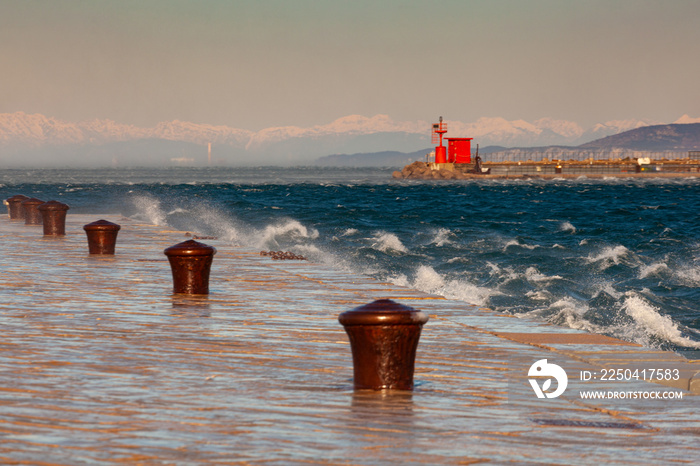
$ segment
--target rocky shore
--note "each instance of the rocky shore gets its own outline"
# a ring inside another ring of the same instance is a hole
[[[439,164],[427,162],[416,161],[406,166],[400,171],[394,171],[392,174],[393,178],[402,179],[436,179],[453,180],[478,178],[484,176],[486,172],[482,173],[476,171],[476,164],[465,164],[443,163]]]

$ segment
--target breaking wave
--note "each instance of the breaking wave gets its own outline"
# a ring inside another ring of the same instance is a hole
[[[396,234],[383,232],[379,232],[374,234],[372,247],[380,251],[385,252],[394,252],[405,253],[408,251]]]
[[[700,342],[694,341],[684,336],[681,331],[678,324],[673,321],[671,317],[659,314],[660,309],[650,304],[635,292],[627,292],[622,307],[625,313],[631,317],[637,325],[636,330],[643,332],[640,338],[638,335],[637,339],[648,340],[645,344],[652,345],[654,339],[659,339],[663,341],[667,341],[680,346],[695,348],[700,350]]]

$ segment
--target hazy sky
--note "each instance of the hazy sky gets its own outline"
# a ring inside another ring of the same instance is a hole
[[[324,124],[348,114],[387,114],[395,120],[434,120],[439,116],[468,123],[486,115],[531,121],[543,117],[571,120],[585,126],[610,120],[634,118],[671,122],[684,114],[700,117],[700,1],[696,0],[314,0],[111,0],[0,0],[0,114],[21,111],[75,121],[99,118],[143,126],[176,119],[256,130],[271,126]]]

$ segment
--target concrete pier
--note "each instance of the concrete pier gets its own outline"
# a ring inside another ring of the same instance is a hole
[[[116,216],[68,215],[64,237],[44,237],[34,228],[0,218],[0,464],[80,465],[85,464],[316,464],[327,465],[450,464],[694,464],[700,456],[700,362],[607,337],[547,325],[358,276],[307,261],[275,261],[254,251],[207,239],[218,251],[211,268],[209,296],[173,295],[171,271],[162,250],[186,239],[185,233]],[[352,358],[348,340],[337,316],[344,311],[385,297],[428,313],[430,320],[424,327],[418,349],[414,391],[354,391]],[[528,380],[528,370],[542,358],[563,368],[568,376],[568,389],[558,398],[538,398]],[[115,256],[89,256],[83,225],[101,218],[120,224],[119,247]],[[600,380],[611,369],[646,371],[642,379]],[[580,391],[628,393],[624,399],[582,399]],[[683,399],[633,398],[633,393],[680,393]],[[671,374],[668,380],[645,381],[651,371]]]

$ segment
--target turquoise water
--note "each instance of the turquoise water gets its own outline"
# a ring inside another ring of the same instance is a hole
[[[695,211],[700,203],[700,182],[693,178],[679,179],[528,180],[428,181],[392,180],[391,169],[265,168],[50,170],[0,170],[0,194],[4,198],[20,193],[46,200],[55,199],[71,205],[70,213],[114,213],[219,238],[227,243],[259,249],[292,251],[313,260],[383,280],[518,315],[529,315],[560,325],[616,337],[654,347],[675,350],[697,358],[700,348],[700,218]]]

